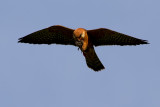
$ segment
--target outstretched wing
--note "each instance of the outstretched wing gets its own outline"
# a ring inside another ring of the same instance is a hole
[[[93,44],[93,45],[97,46],[106,45],[122,45],[120,46],[127,45],[138,45],[143,44],[147,44],[149,43],[145,40],[143,40],[133,37],[120,33],[107,29],[103,28],[99,28],[101,29],[89,30],[87,31],[88,35],[90,38]]]
[[[37,44],[56,44],[71,45],[75,45],[75,43],[73,37],[73,31],[75,30],[71,29],[58,25],[54,25],[56,26],[52,26],[48,28],[40,30],[36,32],[30,34],[24,37],[20,38],[18,42],[24,43]]]

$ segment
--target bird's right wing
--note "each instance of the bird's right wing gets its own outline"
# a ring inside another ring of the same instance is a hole
[[[56,26],[52,26],[48,28],[37,31],[28,35],[24,37],[20,38],[18,42],[24,43],[37,44],[56,44],[71,45],[75,45],[75,43],[73,37],[73,31],[75,30],[71,29],[58,25],[54,25]]]
[[[145,40],[143,40],[133,37],[120,33],[119,33],[115,31],[113,31],[109,29],[103,28],[98,28],[100,29],[89,30],[87,31],[88,35],[90,38],[93,44],[93,45],[97,46],[108,45],[122,45],[120,46],[127,45],[136,45],[143,44],[147,44],[149,43]]]

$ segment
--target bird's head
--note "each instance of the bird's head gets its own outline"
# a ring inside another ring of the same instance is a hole
[[[86,34],[86,30],[82,28],[80,28],[76,29],[73,33],[74,37],[75,38],[79,41],[84,40],[84,39],[86,35],[84,34]]]
[[[76,45],[83,51],[85,51],[87,49],[88,43],[88,38],[87,31],[86,30],[82,28],[80,28],[76,29],[73,33],[73,37],[75,40]]]

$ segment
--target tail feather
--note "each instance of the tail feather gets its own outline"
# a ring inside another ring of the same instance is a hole
[[[99,59],[93,47],[92,48],[88,48],[85,52],[83,52],[84,55],[86,60],[87,66],[97,72],[103,69],[105,69],[105,68]]]

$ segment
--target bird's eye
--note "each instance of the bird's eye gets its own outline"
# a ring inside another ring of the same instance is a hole
[[[81,38],[82,34],[80,34],[79,38]]]

